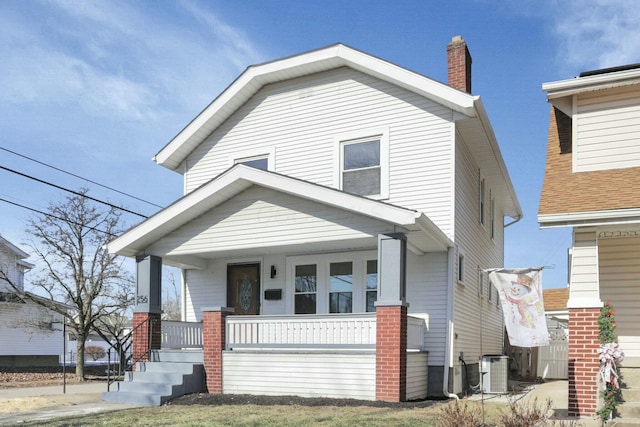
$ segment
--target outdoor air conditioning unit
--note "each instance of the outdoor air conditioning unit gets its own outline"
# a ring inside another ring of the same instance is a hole
[[[508,356],[502,355],[483,355],[481,361],[480,373],[481,375],[481,385],[483,393],[494,394],[504,394],[508,393],[508,365],[509,360]]]

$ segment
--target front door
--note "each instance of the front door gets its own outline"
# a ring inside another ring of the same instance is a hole
[[[253,264],[231,264],[227,266],[227,306],[235,309],[234,314],[247,315],[258,315],[260,303],[260,263]]]

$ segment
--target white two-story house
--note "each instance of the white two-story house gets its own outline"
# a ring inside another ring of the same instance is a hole
[[[481,270],[503,266],[504,227],[523,215],[488,117],[479,96],[471,95],[471,58],[464,40],[456,36],[448,46],[449,84],[445,84],[386,61],[341,44],[249,67],[155,156],[156,163],[183,175],[185,196],[108,244],[110,252],[137,258],[139,269],[137,313],[157,315],[159,308],[158,264],[162,263],[183,268],[183,321],[203,322],[204,360],[209,392],[348,397],[385,400],[404,400],[461,393],[466,386],[465,363],[473,382],[477,381],[480,354],[500,354],[503,346],[503,320],[496,293]],[[207,342],[213,340],[207,313],[222,313],[222,346],[211,355]],[[384,379],[385,330],[395,332],[392,364],[399,378]],[[397,394],[391,397],[382,392],[386,381],[395,382]],[[144,316],[133,319],[135,328]]]
[[[39,305],[19,293],[10,285],[9,280],[20,291],[24,291],[24,275],[35,266],[27,261],[29,255],[0,235],[0,344],[0,367],[57,366],[64,347],[64,339],[60,315]]]

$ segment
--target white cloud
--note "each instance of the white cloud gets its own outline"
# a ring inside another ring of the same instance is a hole
[[[247,65],[261,60],[261,56],[248,38],[239,30],[221,20],[211,11],[191,2],[177,4],[165,3],[163,8],[150,8],[142,3],[116,1],[92,2],[59,0],[42,2],[38,13],[43,16],[33,25],[32,8],[2,6],[6,13],[0,13],[0,57],[6,58],[0,64],[0,86],[8,89],[0,93],[0,100],[15,104],[38,103],[43,106],[79,106],[89,115],[104,118],[135,120],[158,119],[174,113],[192,115],[203,107]]]
[[[638,2],[634,0],[622,0],[613,2],[608,0],[573,0],[554,2],[549,14],[554,23],[554,32],[558,41],[558,59],[573,71],[603,68],[640,62],[640,8]]]

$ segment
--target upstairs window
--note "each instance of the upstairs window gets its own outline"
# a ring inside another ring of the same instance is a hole
[[[268,156],[258,156],[256,157],[240,159],[236,160],[236,164],[241,164],[259,169],[264,170],[268,170],[268,166],[269,164],[268,160]]]
[[[495,239],[495,199],[491,196],[491,192],[490,195],[490,233],[491,239]]]
[[[376,132],[372,132],[368,135],[361,133],[352,133],[336,138],[336,157],[335,180],[336,187],[348,193],[376,198],[388,198],[388,169],[388,132],[385,128]]]
[[[343,143],[342,187],[344,191],[351,193],[365,196],[376,195],[380,194],[381,184],[380,139],[374,139],[372,140]]]
[[[486,208],[485,193],[485,182],[484,178],[480,178],[479,185],[479,220],[480,224],[484,225],[485,223],[485,212]]]

